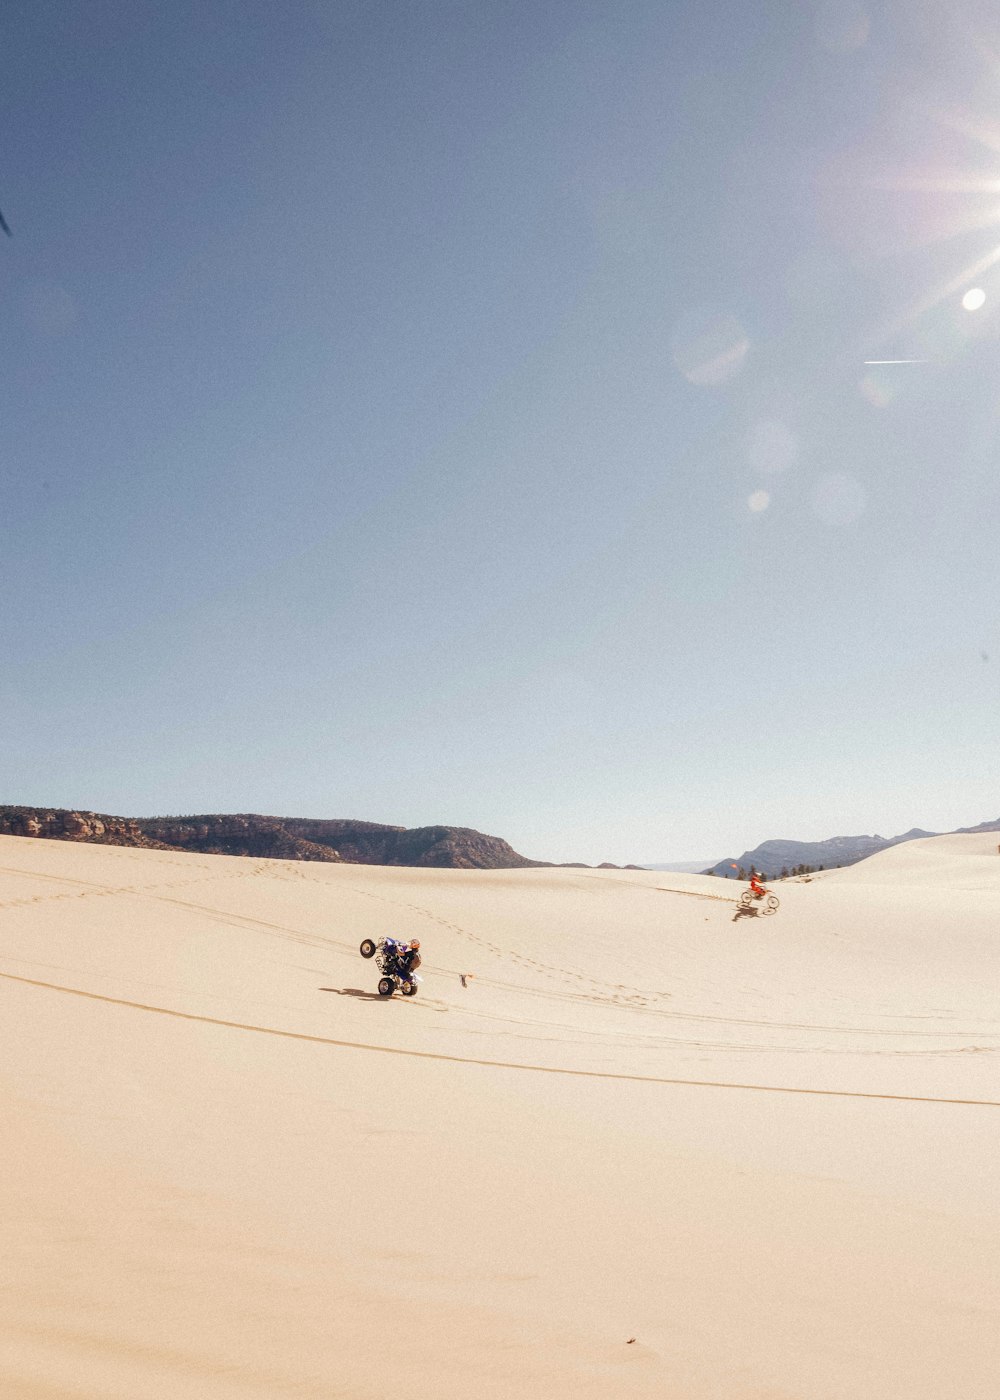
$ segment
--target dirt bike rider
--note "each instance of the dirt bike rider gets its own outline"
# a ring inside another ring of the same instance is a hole
[[[412,975],[421,964],[420,949],[420,938],[413,938],[408,945],[404,943],[397,944],[395,952],[395,961],[399,975],[409,984],[412,980]]]
[[[762,877],[755,869],[751,869],[750,876],[750,888],[754,898],[758,900],[762,899],[766,895],[767,891],[762,883]]]

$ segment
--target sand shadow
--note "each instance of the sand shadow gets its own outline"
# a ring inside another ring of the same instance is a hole
[[[389,1000],[389,998],[384,997],[377,993],[355,988],[344,988],[322,987],[318,989],[323,992],[329,992],[334,994],[354,997],[359,999],[372,1000],[381,1002]]]
[[[743,917],[755,917],[759,916],[761,911],[755,907],[749,907],[741,906],[736,909],[733,918],[733,922]]]

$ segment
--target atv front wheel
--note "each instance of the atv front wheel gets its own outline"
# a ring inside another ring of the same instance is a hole
[[[374,956],[376,950],[376,946],[373,940],[369,939],[364,939],[360,945],[360,952],[362,957],[368,959]]]

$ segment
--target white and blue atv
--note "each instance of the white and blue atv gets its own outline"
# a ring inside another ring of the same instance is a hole
[[[382,938],[377,942],[366,938],[360,945],[361,956],[366,959],[375,958],[377,966],[382,974],[378,984],[378,994],[383,997],[391,997],[396,990],[409,997],[416,995],[421,978],[414,972],[406,973],[400,967],[397,956],[402,945],[400,941],[390,938]]]

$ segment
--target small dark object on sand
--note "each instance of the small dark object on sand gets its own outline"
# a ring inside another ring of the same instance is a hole
[[[637,1338],[633,1337],[628,1339],[626,1344],[631,1344],[635,1342]]]

